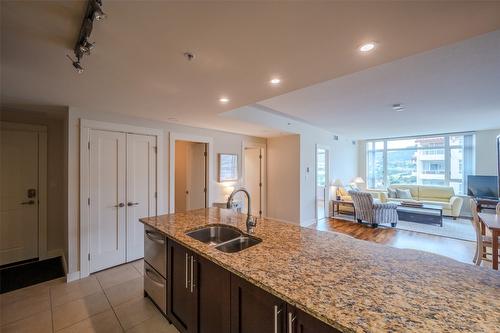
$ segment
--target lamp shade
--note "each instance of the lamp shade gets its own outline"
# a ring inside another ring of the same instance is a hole
[[[366,182],[362,179],[362,178],[358,176],[359,177],[355,177],[352,182],[358,184],[358,183],[361,184]]]
[[[335,179],[334,182],[331,183],[331,186],[342,187],[343,185],[342,181],[339,179]]]

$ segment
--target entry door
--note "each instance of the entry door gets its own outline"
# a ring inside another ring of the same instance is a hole
[[[249,191],[252,201],[253,205],[252,214],[255,215],[259,214],[261,217],[262,213],[262,166],[261,159],[262,153],[260,148],[245,148],[244,169],[244,181],[246,189]],[[244,212],[246,213],[248,208],[245,200]]]
[[[143,224],[139,222],[139,218],[147,217],[156,215],[156,176],[156,136],[128,134],[127,137],[127,256],[127,261],[132,261],[144,257],[144,228]]]
[[[316,215],[318,220],[326,218],[328,215],[328,200],[327,189],[329,181],[329,161],[328,150],[323,148],[316,148],[316,205],[317,213]]]
[[[118,132],[91,130],[90,135],[90,241],[90,268],[91,273],[126,262],[126,177],[125,171],[126,163],[126,134]]]
[[[0,169],[0,265],[6,264],[38,257],[38,165],[38,132],[15,130],[1,130],[0,149],[1,154]]]
[[[186,205],[188,210],[198,209],[206,207],[206,144],[202,143],[191,143],[188,148],[187,179],[187,184],[188,190],[186,191],[187,195]]]

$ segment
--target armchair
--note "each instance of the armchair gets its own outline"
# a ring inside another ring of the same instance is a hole
[[[375,229],[379,224],[386,223],[390,223],[392,227],[395,227],[398,221],[397,204],[391,203],[374,203],[372,195],[366,192],[350,191],[348,192],[352,199],[355,211],[355,217],[359,223],[365,221],[371,224]]]

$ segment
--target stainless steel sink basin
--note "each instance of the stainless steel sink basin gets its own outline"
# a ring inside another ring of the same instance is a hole
[[[223,252],[230,253],[238,252],[245,249],[255,245],[261,242],[262,240],[254,237],[248,236],[242,236],[235,239],[221,244],[215,247],[217,249]]]
[[[188,232],[185,234],[206,244],[215,245],[223,243],[237,238],[243,235],[238,229],[229,226],[223,225],[212,225],[196,230]]]

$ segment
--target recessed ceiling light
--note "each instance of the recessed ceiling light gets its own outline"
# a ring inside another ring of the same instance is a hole
[[[229,102],[230,101],[229,98],[225,97],[221,97],[219,100],[221,103],[225,104]]]
[[[365,44],[364,44],[358,49],[362,52],[368,52],[374,49],[375,48],[375,44],[374,42],[370,42]]]
[[[406,107],[402,104],[398,103],[392,105],[392,109],[397,112],[400,112],[404,110],[405,108]]]
[[[273,85],[277,85],[281,83],[281,79],[277,78],[272,78],[270,81],[271,84]]]

